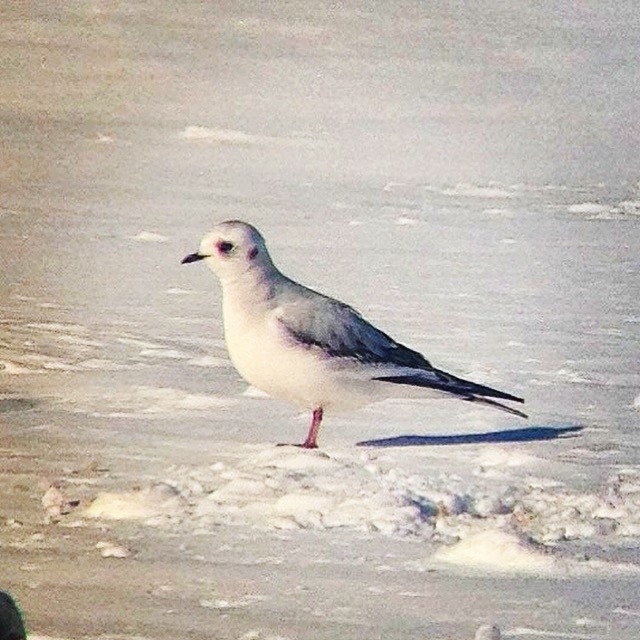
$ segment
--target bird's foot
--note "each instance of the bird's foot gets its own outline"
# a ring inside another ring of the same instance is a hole
[[[283,447],[287,446],[306,449],[318,449],[318,445],[315,443],[310,443],[305,441],[305,442],[300,444],[290,443],[279,443],[275,446],[279,447]]]

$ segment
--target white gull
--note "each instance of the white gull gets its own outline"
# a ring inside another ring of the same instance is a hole
[[[324,411],[351,409],[382,399],[404,395],[410,390],[419,390],[421,396],[454,396],[466,401],[484,403],[522,417],[527,415],[494,399],[523,403],[522,398],[460,378],[433,367],[423,355],[400,344],[365,320],[356,310],[344,303],[307,288],[283,275],[272,262],[263,237],[255,227],[240,221],[228,221],[219,224],[203,238],[198,251],[185,257],[182,264],[203,260],[219,278],[222,286],[225,342],[232,362],[245,381],[270,395],[313,411],[311,426],[302,448],[317,448],[317,435]]]

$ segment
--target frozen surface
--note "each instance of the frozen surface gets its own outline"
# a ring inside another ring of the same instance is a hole
[[[636,4],[491,2],[478,6],[363,2],[354,7],[305,3],[111,3],[86,0],[64,8],[43,1],[5,8],[0,23],[3,89],[0,93],[0,479],[0,580],[22,603],[36,638],[216,638],[243,639],[478,638],[501,637],[635,640],[640,634],[637,597],[640,566],[640,312],[639,19]],[[207,269],[179,264],[214,222],[243,218],[262,229],[277,264],[290,276],[354,305],[370,320],[444,369],[526,397],[529,422],[456,401],[394,400],[325,419],[316,453],[276,444],[302,441],[309,418],[246,387],[225,357],[218,286]]]

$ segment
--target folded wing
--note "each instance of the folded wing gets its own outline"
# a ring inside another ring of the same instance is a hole
[[[436,368],[421,354],[400,344],[365,320],[357,311],[346,304],[304,288],[304,296],[300,298],[300,292],[276,309],[276,317],[290,338],[309,348],[318,348],[331,357],[352,359],[364,364],[377,365],[371,367],[372,379],[390,383],[430,388],[449,393],[467,401],[487,404],[522,417],[527,415],[489,398],[494,398],[521,403],[525,402],[522,398],[460,378]]]

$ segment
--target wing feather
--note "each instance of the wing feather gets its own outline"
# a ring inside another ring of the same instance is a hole
[[[300,286],[300,290],[280,296],[283,302],[275,311],[278,320],[290,338],[309,348],[318,348],[332,357],[352,359],[365,364],[380,365],[378,372],[372,367],[372,379],[390,383],[432,388],[452,394],[468,401],[481,401],[487,397],[523,403],[523,398],[460,378],[436,368],[421,354],[397,342],[363,318],[355,309],[341,302]],[[486,403],[522,416],[526,415],[492,401]],[[398,368],[395,374],[394,367]]]
[[[367,364],[392,364],[401,367],[429,370],[433,369],[428,360],[421,354],[399,343],[364,319],[358,312],[348,305],[318,294],[318,299],[306,298],[302,301],[285,303],[276,310],[278,319],[291,337],[299,343],[311,347],[318,347],[331,356],[338,357],[351,358]]]

